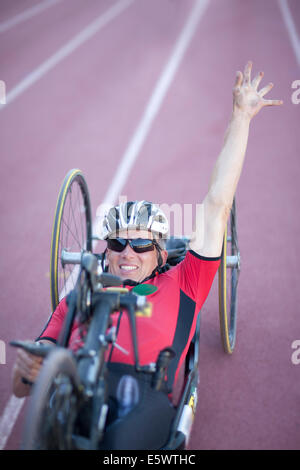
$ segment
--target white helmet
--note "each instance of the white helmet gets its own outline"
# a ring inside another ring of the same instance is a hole
[[[147,230],[154,234],[154,238],[166,238],[168,234],[169,226],[167,218],[158,206],[148,201],[131,201],[129,202],[124,202],[117,206],[111,208],[108,213],[104,216],[102,230],[102,239],[112,238],[117,237],[120,230],[132,229]]]

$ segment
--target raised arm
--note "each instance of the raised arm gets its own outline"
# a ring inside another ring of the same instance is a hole
[[[196,220],[199,226],[195,228],[190,245],[192,249],[202,256],[213,257],[219,256],[221,252],[225,227],[229,215],[244,161],[248,138],[250,121],[263,107],[283,104],[281,100],[267,100],[263,98],[271,89],[274,85],[270,83],[258,92],[258,86],[263,76],[263,72],[258,73],[251,83],[252,62],[248,62],[243,73],[238,70],[233,91],[233,113],[225,137],[222,149],[213,170],[208,192],[203,202],[203,206],[198,209],[202,212]]]

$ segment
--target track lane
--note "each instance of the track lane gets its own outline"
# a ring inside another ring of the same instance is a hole
[[[21,5],[20,2],[13,2],[10,0],[3,0],[1,3],[0,20],[1,24],[3,22],[10,21],[18,15],[24,14],[23,13],[27,10],[33,8],[37,5],[38,1],[36,0],[24,0]]]
[[[49,8],[53,6],[62,0],[44,0],[44,1],[30,7],[24,10],[24,9],[18,14],[11,16],[5,21],[1,21],[0,25],[0,33],[5,32],[36,16],[40,14]]]
[[[86,8],[82,9],[82,2],[75,0],[71,3],[65,0],[38,15],[23,23],[16,28],[13,28],[0,34],[0,53],[2,60],[3,79],[7,85],[8,93],[16,87],[24,78],[35,70],[81,32],[108,11],[122,4],[122,0],[112,2],[108,0],[104,0],[101,2],[94,2],[91,0],[87,0],[86,4]],[[79,9],[81,14],[77,13]]]

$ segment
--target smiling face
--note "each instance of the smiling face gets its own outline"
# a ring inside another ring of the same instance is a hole
[[[117,252],[107,248],[107,253],[106,258],[109,266],[108,270],[110,273],[120,277],[123,279],[129,279],[138,282],[140,282],[147,277],[151,275],[152,271],[158,266],[158,252],[156,248],[152,251],[141,253],[136,253],[128,243],[122,252]],[[149,239],[153,239],[153,235],[146,230],[128,230],[119,232],[119,238],[133,239],[142,238]],[[165,250],[161,250],[161,254],[163,261],[163,265],[167,259],[167,253]]]

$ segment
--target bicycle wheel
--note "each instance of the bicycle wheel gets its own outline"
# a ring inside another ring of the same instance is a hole
[[[221,260],[218,276],[219,284],[219,309],[220,327],[223,347],[226,353],[231,354],[234,350],[236,339],[237,313],[238,306],[237,299],[237,289],[240,270],[240,253],[238,244],[237,227],[236,204],[234,199],[228,223],[225,231],[223,245]]]
[[[74,424],[77,416],[78,405],[80,400],[79,391],[79,381],[77,373],[75,361],[71,354],[68,350],[61,348],[54,348],[45,361],[37,381],[34,386],[25,421],[23,436],[22,449],[27,450],[55,450],[72,449],[72,437]]]
[[[51,247],[50,276],[51,297],[52,309],[54,311],[59,302],[75,285],[79,269],[79,264],[74,268],[74,264],[80,263],[80,255],[75,261],[67,257],[67,253],[81,253],[83,250],[92,251],[92,231],[91,208],[88,188],[85,180],[80,170],[74,169],[69,171],[64,180],[59,193],[55,214],[52,234]]]

